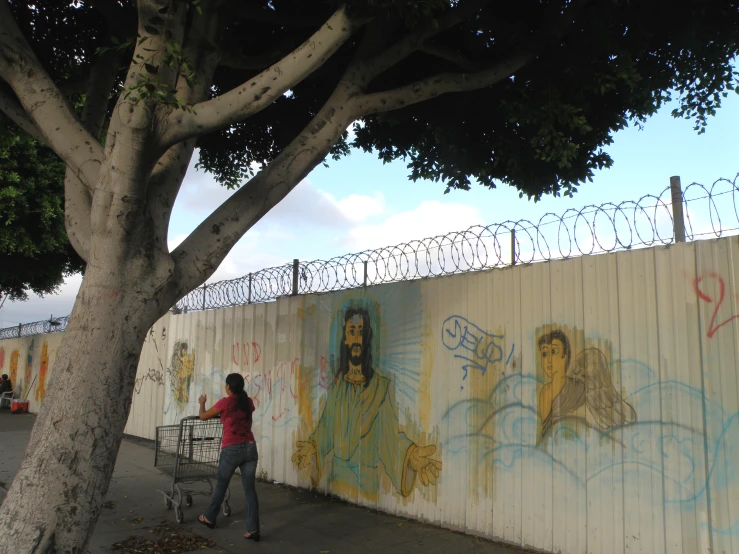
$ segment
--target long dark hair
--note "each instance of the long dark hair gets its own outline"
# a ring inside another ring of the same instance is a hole
[[[337,375],[343,376],[347,374],[349,370],[350,348],[345,344],[346,330],[346,326],[349,321],[356,316],[361,317],[363,322],[362,335],[362,341],[361,370],[365,378],[365,387],[368,386],[374,374],[372,355],[372,341],[373,333],[368,310],[361,308],[350,308],[344,313],[343,324],[340,331],[339,354],[339,365],[337,369]]]
[[[246,413],[248,422],[252,420],[252,412],[248,395],[245,390],[245,382],[243,377],[237,373],[232,373],[227,376],[226,383],[229,387],[230,391],[238,397],[238,405],[241,410]]]

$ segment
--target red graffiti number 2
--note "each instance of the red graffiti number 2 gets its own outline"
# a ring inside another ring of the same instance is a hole
[[[725,284],[723,278],[719,275],[715,273],[709,273],[705,277],[715,280],[718,284],[719,297],[713,312],[707,335],[710,338],[722,327],[735,319],[739,318],[739,315],[735,315],[717,324],[716,319],[720,308],[725,298]],[[701,282],[704,280],[704,276],[694,279],[694,290],[700,299],[707,303],[713,303],[713,298],[707,295],[700,287]]]

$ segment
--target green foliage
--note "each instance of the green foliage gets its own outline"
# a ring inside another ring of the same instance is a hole
[[[510,78],[483,90],[445,95],[397,111],[366,117],[349,144],[345,135],[328,155],[336,158],[356,147],[377,153],[382,161],[406,160],[411,178],[439,181],[445,189],[468,189],[474,182],[492,188],[502,183],[516,187],[522,194],[537,199],[543,194],[572,194],[598,170],[614,164],[607,151],[615,132],[631,124],[642,124],[673,96],[681,102],[673,115],[691,119],[700,133],[723,99],[737,89],[737,76],[731,64],[739,49],[739,0],[657,0],[643,1],[589,0],[563,39],[549,42],[529,64]],[[308,125],[331,93],[356,52],[364,33],[360,31],[328,62],[268,108],[245,121],[198,139],[201,166],[227,187],[237,187],[253,175],[254,168],[270,163]],[[490,65],[539,43],[557,25],[571,0],[518,0],[514,2],[487,2],[475,16],[433,37],[434,47],[446,48],[480,66]],[[9,0],[21,26],[55,79],[71,79],[89,65],[96,48],[109,46],[110,29],[90,3],[38,0],[32,4]],[[245,21],[225,13],[220,45],[252,58],[270,54],[279,45],[297,46],[320,27],[320,23],[301,26],[300,21],[325,21],[340,4],[339,0],[252,0],[249,5],[269,16]],[[450,10],[475,0],[346,0],[350,14],[365,21],[371,18],[380,23],[386,45],[420,25],[431,29]],[[194,79],[196,69],[164,30],[168,9],[165,5],[154,19],[144,23],[149,36],[164,36],[164,50],[132,60],[140,69],[141,81],[125,93],[177,108],[186,108],[156,79],[164,64]],[[369,83],[368,93],[389,90],[440,73],[462,74],[466,71],[452,61],[419,50]],[[210,89],[213,97],[236,87],[261,71],[221,67]],[[135,21],[136,13],[132,0],[119,0],[116,8]],[[200,6],[197,0],[171,0],[188,2],[191,21]],[[119,42],[140,40],[133,25],[128,38]]]
[[[76,254],[69,243],[64,225],[63,194],[65,166],[52,152],[41,146],[28,135],[10,126],[5,119],[0,119],[0,294],[7,294],[13,299],[25,299],[29,290],[41,295],[55,292],[62,283],[64,277],[83,270],[83,262]]]
[[[619,2],[593,0],[579,15],[566,37],[545,47],[532,62],[509,79],[483,90],[445,95],[406,108],[365,118],[350,145],[339,144],[332,154],[341,155],[355,147],[374,152],[384,161],[406,160],[411,178],[441,182],[446,189],[468,189],[475,182],[491,188],[503,182],[536,200],[543,194],[573,194],[581,183],[591,180],[594,172],[614,164],[607,151],[614,133],[632,123],[642,124],[674,95],[682,102],[675,115],[693,119],[699,132],[737,82],[731,63],[739,48],[739,4],[736,0]],[[356,41],[335,55],[331,61],[268,109],[241,124],[200,139],[200,164],[226,186],[235,187],[249,177],[252,164],[272,161],[319,109],[351,58]],[[566,2],[557,0],[524,0],[501,3],[491,2],[476,17],[434,38],[435,45],[453,50],[480,65],[493,63],[530,46],[558,21]],[[387,33],[405,33],[409,26],[438,19],[452,2],[421,1],[359,0],[349,3],[350,8],[400,23],[383,27]],[[441,72],[460,73],[465,71],[452,62],[419,51],[370,83],[369,92],[388,90]],[[236,24],[228,28],[245,52],[270,42],[270,33],[278,32],[266,25],[259,29]],[[226,68],[218,72],[214,95],[237,86],[248,74]],[[275,2],[275,9],[293,15],[301,9],[297,2]]]

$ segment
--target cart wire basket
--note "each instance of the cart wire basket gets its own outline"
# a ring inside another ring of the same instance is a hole
[[[204,421],[197,416],[191,416],[182,419],[179,424],[156,427],[155,467],[164,474],[171,477],[171,486],[169,491],[158,491],[164,496],[165,506],[168,510],[174,508],[177,523],[184,522],[183,501],[188,508],[193,504],[193,495],[213,495],[213,482],[217,477],[223,431],[223,427],[219,417]],[[197,482],[207,482],[209,492],[199,492],[194,489],[181,487],[182,484],[191,484]],[[230,516],[231,509],[228,501],[230,494],[228,489],[222,507],[224,516]]]

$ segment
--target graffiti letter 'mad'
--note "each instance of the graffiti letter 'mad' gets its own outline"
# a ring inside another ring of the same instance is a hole
[[[401,430],[396,412],[392,382],[376,372],[372,364],[372,330],[368,311],[351,308],[344,313],[343,338],[340,347],[339,365],[336,376],[328,389],[326,403],[317,425],[308,441],[299,442],[293,460],[301,470],[312,464],[312,479],[315,486],[319,480],[328,454],[333,453],[330,474],[327,478],[333,492],[358,493],[367,499],[376,500],[379,488],[379,469],[380,463],[397,491],[405,497],[412,492],[417,477],[424,486],[435,482],[443,465],[430,457],[437,448],[433,445],[423,447],[415,445]]]

